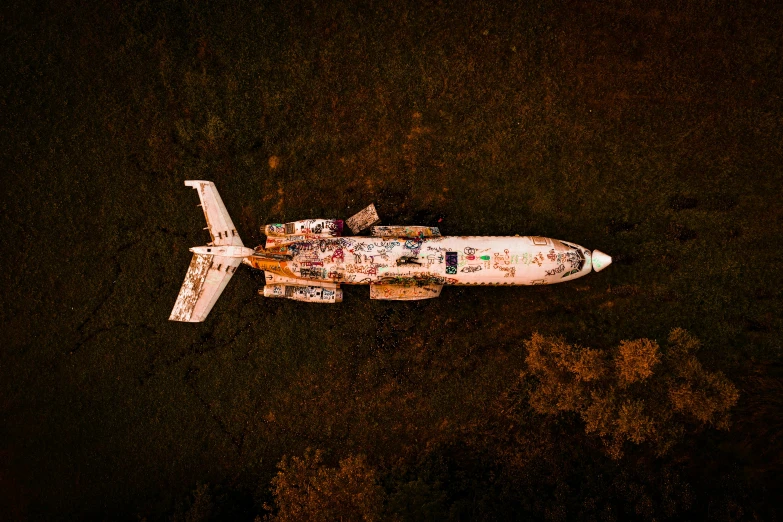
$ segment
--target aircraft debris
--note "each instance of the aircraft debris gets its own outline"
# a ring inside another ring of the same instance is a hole
[[[380,219],[375,208],[374,204],[370,204],[370,205],[345,221],[345,222],[354,234],[356,234],[380,222]]]

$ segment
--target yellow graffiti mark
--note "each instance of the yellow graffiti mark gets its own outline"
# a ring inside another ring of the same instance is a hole
[[[259,270],[267,271],[279,275],[296,278],[297,277],[291,269],[287,267],[288,262],[275,260],[252,258],[249,260],[253,267]]]

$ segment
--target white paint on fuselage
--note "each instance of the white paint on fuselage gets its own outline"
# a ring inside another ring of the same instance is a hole
[[[292,255],[292,259],[283,263],[303,284],[309,281],[323,281],[351,284],[391,283],[402,284],[417,281],[421,283],[459,285],[496,284],[521,285],[550,284],[573,280],[592,271],[591,251],[575,244],[548,238],[523,236],[506,237],[462,236],[415,239],[404,238],[346,237],[298,241],[279,247],[281,252]]]

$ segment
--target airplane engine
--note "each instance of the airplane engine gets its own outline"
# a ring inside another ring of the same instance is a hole
[[[300,235],[310,237],[325,238],[341,236],[344,224],[343,220],[335,219],[311,219],[279,224],[266,224],[263,230],[264,234],[270,237],[282,237],[294,235]]]
[[[342,290],[338,288],[325,288],[317,286],[308,286],[277,284],[268,284],[263,287],[263,292],[259,291],[264,297],[281,298],[313,303],[338,303],[342,302]]]

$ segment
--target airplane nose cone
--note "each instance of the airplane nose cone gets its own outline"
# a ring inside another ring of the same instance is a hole
[[[606,254],[598,250],[593,250],[591,258],[592,258],[592,267],[595,272],[599,272],[612,263],[612,258]]]

